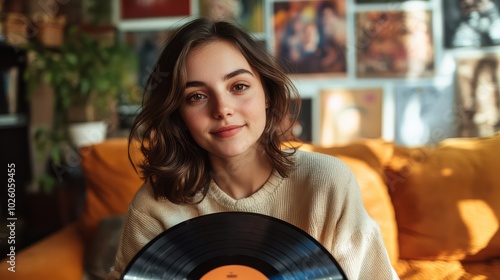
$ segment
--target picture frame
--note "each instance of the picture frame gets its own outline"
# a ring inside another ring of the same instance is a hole
[[[301,105],[300,110],[297,117],[297,103],[296,99],[292,100],[291,113],[291,117],[294,118],[296,117],[296,121],[293,126],[291,133],[293,137],[303,142],[311,143],[313,141],[312,132],[312,105],[313,101],[312,98],[301,98],[300,101]]]
[[[351,88],[327,89],[320,91],[320,145],[325,146],[346,145],[358,139],[367,138],[382,138],[382,111],[383,89],[377,87],[369,88]]]
[[[264,33],[264,0],[198,0],[198,10],[200,16],[216,19],[225,19],[234,22],[238,24],[251,33]]]
[[[416,9],[414,10],[384,11],[364,11],[356,13],[356,77],[361,78],[415,78],[432,77],[435,72],[435,57],[432,22],[432,11],[427,9]]]
[[[444,44],[446,48],[474,48],[500,45],[500,0],[487,0],[476,3],[477,1],[468,2],[463,0],[442,0],[443,10]]]
[[[391,4],[398,3],[402,3],[410,1],[414,1],[412,0],[355,0],[355,3],[360,4],[373,4],[386,3]],[[428,2],[431,0],[417,0],[420,1],[424,2]]]
[[[285,62],[286,70],[288,74],[327,75],[343,77],[347,75],[347,60],[346,49],[347,39],[346,0],[303,1],[292,0],[272,3],[272,20],[273,40],[271,49],[278,59]]]
[[[395,87],[395,95],[396,99],[395,106],[395,144],[403,146],[432,146],[447,138],[456,137],[458,132],[459,120],[455,107],[454,85],[450,84],[438,85],[431,84],[427,85],[418,85],[400,84]]]
[[[191,1],[165,0],[120,0],[120,20],[141,19],[145,19],[167,17],[178,17],[189,16],[191,12]]]
[[[500,130],[500,90],[499,86],[500,76],[500,55],[491,54],[483,55],[478,55],[460,56],[456,58],[457,68],[456,72],[458,89],[458,107],[460,118],[460,128],[459,135],[463,137],[483,137],[490,136]]]
[[[156,71],[155,68],[156,63],[165,42],[172,31],[168,29],[163,30],[131,31],[124,31],[120,33],[120,35],[127,46],[133,50],[136,54],[137,62],[137,69],[131,69],[130,73],[131,79],[135,79],[136,83],[135,89],[122,97],[122,103],[127,104],[139,104],[142,100],[142,95],[147,85],[147,81],[150,75]],[[158,77],[160,80],[162,77]]]

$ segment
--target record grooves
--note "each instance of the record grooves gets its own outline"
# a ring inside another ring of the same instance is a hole
[[[327,250],[317,241],[302,230],[281,220],[272,217],[259,214],[243,212],[224,212],[201,216],[181,223],[167,230],[152,240],[134,257],[125,270],[121,279],[127,280],[136,279],[215,279],[208,277],[210,271],[212,276],[226,269],[230,272],[223,278],[216,279],[250,279],[243,277],[242,271],[254,270],[256,274],[262,275],[262,279],[347,279],[340,266]]]

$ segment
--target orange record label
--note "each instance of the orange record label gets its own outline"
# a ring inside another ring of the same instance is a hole
[[[200,280],[269,280],[266,276],[259,271],[253,268],[247,266],[239,265],[225,265],[227,266],[222,266],[214,269],[205,274]]]

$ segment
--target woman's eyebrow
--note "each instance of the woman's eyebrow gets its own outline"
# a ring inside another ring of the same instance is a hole
[[[254,76],[249,70],[245,69],[239,69],[225,75],[223,79],[223,80],[227,80],[239,75],[244,74],[248,74],[254,77]]]
[[[202,87],[206,85],[204,82],[198,81],[188,81],[186,84],[185,88],[194,87]]]
[[[225,75],[224,74],[223,80],[225,81],[242,74],[247,74],[253,77],[255,77],[254,76],[251,71],[250,71],[246,69],[238,69],[236,70],[231,72]],[[201,81],[187,81],[186,84],[185,88],[194,87],[202,87],[206,85],[207,84]]]

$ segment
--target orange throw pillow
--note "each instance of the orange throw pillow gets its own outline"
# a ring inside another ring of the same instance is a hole
[[[396,147],[394,158],[387,170],[387,178],[398,224],[400,255],[401,259],[448,260],[486,260],[500,256],[500,135],[487,138],[461,138],[444,140],[435,147],[426,149]]]
[[[79,222],[86,241],[90,242],[93,235],[94,234],[101,219],[111,215],[120,215],[125,214],[128,206],[136,192],[143,183],[143,181],[133,168],[128,157],[128,140],[125,138],[118,138],[114,139],[109,139],[105,142],[81,149],[82,167],[86,182],[86,200],[82,215]]]

